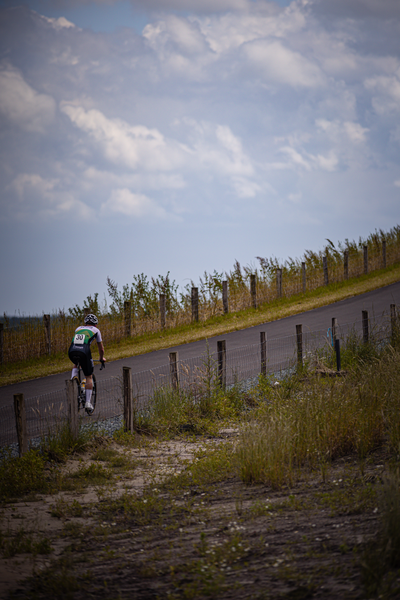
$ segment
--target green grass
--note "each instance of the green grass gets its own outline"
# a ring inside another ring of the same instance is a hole
[[[146,353],[163,348],[183,344],[250,327],[268,321],[272,321],[351,297],[397,282],[400,278],[400,266],[398,264],[362,276],[286,298],[277,299],[272,302],[262,304],[256,309],[250,308],[233,313],[211,317],[205,321],[186,325],[133,337],[109,344],[105,343],[107,360],[114,360]],[[69,370],[71,365],[66,353],[53,356],[47,356],[0,366],[0,385],[7,385]]]

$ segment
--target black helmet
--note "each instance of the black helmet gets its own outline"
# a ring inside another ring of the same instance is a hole
[[[88,314],[84,319],[84,323],[88,325],[97,325],[98,323],[98,321],[97,317],[93,314]]]

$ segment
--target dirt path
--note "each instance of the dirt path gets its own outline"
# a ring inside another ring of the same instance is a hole
[[[234,440],[235,432],[230,430],[213,440],[142,443],[133,449],[116,445],[93,449],[85,456],[69,462],[63,469],[66,489],[54,495],[6,506],[2,511],[2,538],[16,539],[18,531],[24,531],[25,539],[46,540],[52,551],[48,554],[21,553],[0,560],[0,596],[5,599],[12,589],[16,598],[49,598],[133,598],[137,599],[176,598],[214,598],[359,599],[368,597],[362,582],[360,565],[369,541],[374,539],[378,528],[377,491],[381,483],[385,456],[377,453],[365,467],[365,474],[361,477],[358,462],[351,457],[337,462],[323,481],[320,474],[307,474],[290,488],[275,491],[264,485],[245,486],[237,477],[224,476],[222,466],[214,477],[198,480],[196,469],[216,445]],[[81,490],[79,473],[87,473],[92,469],[93,485]],[[25,579],[35,573],[33,580]]]

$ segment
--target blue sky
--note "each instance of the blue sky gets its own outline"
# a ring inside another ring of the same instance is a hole
[[[377,228],[388,229],[400,222],[400,3],[395,0],[281,0],[97,0],[29,0],[17,3],[1,0],[0,5],[0,240],[3,259],[0,313],[40,314],[82,303],[88,294],[105,296],[107,275],[121,286],[143,271],[149,277],[169,273],[179,286],[198,280],[204,271],[230,271],[236,259],[242,264],[257,266],[256,256],[301,257],[306,249],[321,250],[326,241],[363,238]]]

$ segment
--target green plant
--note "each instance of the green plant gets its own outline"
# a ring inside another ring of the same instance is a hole
[[[33,492],[42,491],[46,490],[47,481],[45,471],[45,460],[38,450],[31,449],[21,457],[13,457],[9,454],[3,455],[0,461],[0,499],[5,500]]]
[[[58,518],[75,517],[81,517],[83,513],[83,506],[80,502],[75,499],[72,500],[72,502],[67,501],[65,498],[61,497],[56,500],[55,504],[51,508],[51,515]]]
[[[42,439],[40,447],[41,452],[48,460],[58,462],[63,462],[67,457],[73,453],[82,453],[96,434],[90,427],[80,427],[78,431],[78,437],[73,434],[67,421],[62,421],[55,427],[49,428],[47,435]]]
[[[49,539],[45,537],[38,538],[33,536],[22,527],[15,532],[8,531],[6,534],[1,533],[0,540],[0,548],[4,558],[10,558],[20,554],[28,553],[35,555],[46,555],[51,553],[53,549]]]

